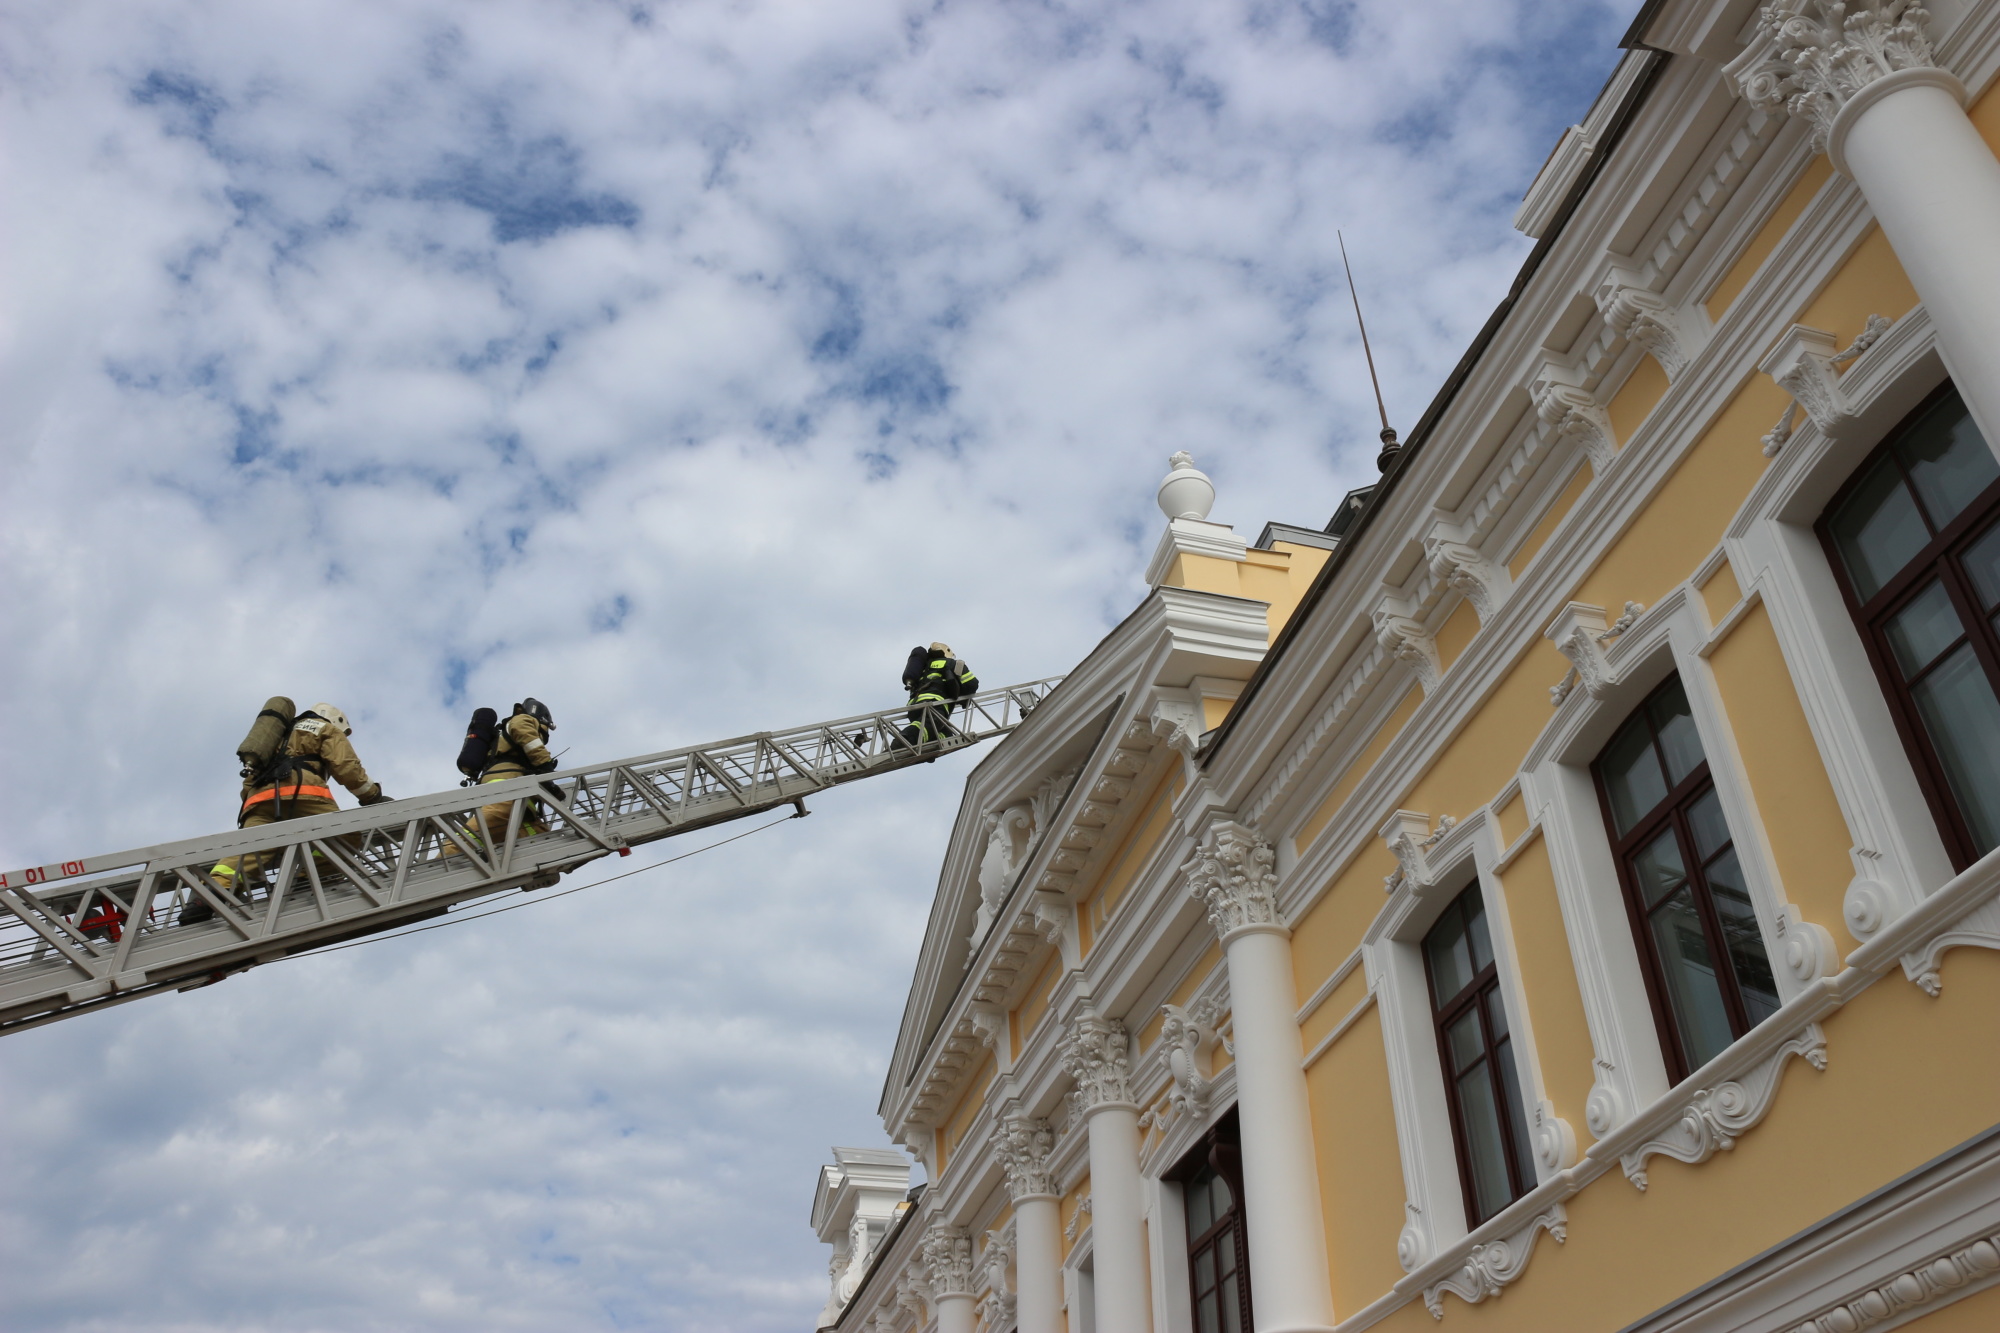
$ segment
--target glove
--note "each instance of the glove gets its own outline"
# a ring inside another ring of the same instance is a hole
[[[535,774],[541,774],[555,771],[559,766],[557,760],[552,757],[543,763],[532,767],[529,771]]]
[[[367,794],[357,796],[358,803],[363,806],[367,806],[391,800],[378,784],[371,784]]]

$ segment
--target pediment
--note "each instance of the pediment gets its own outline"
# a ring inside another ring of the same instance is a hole
[[[1143,795],[1191,748],[1200,712],[1194,682],[1241,681],[1253,671],[1267,645],[1266,607],[1262,602],[1177,588],[1156,589],[969,777],[944,864],[883,1099],[883,1118],[892,1126],[933,1124],[957,1099],[959,1086],[998,1036],[1019,989],[1045,968],[1077,901]]]

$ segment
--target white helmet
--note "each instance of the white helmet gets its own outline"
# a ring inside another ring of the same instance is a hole
[[[352,728],[345,714],[333,704],[323,702],[313,704],[308,711],[335,725],[346,735],[352,736]]]

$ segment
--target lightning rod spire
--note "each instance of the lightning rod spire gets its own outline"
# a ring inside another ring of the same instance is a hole
[[[1366,359],[1382,425],[1379,438],[1383,446],[1377,457],[1378,470],[1386,473],[1400,450],[1397,433],[1389,423],[1358,298],[1344,244],[1344,236],[1337,230],[1336,234],[1341,252]]]

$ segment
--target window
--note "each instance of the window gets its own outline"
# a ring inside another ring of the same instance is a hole
[[[1675,676],[1662,685],[1628,720],[1597,759],[1594,769],[1671,1077],[1678,1083],[1778,1009],[1780,1001],[1749,893],[1681,682]]]
[[[1176,1173],[1182,1181],[1188,1243],[1188,1257],[1195,1333],[1245,1333],[1253,1327],[1246,1230],[1241,1202],[1241,1161],[1236,1117],[1232,1110],[1181,1163]]]
[[[1479,886],[1473,885],[1450,904],[1426,936],[1423,945],[1441,1063],[1443,1067],[1469,1226],[1475,1228],[1534,1187],[1535,1180],[1519,1081]]]
[[[1995,630],[2000,604],[2000,467],[1956,392],[1948,387],[1923,405],[1861,468],[1826,511],[1819,528],[1955,866],[1961,870],[2000,843],[2000,639]]]

